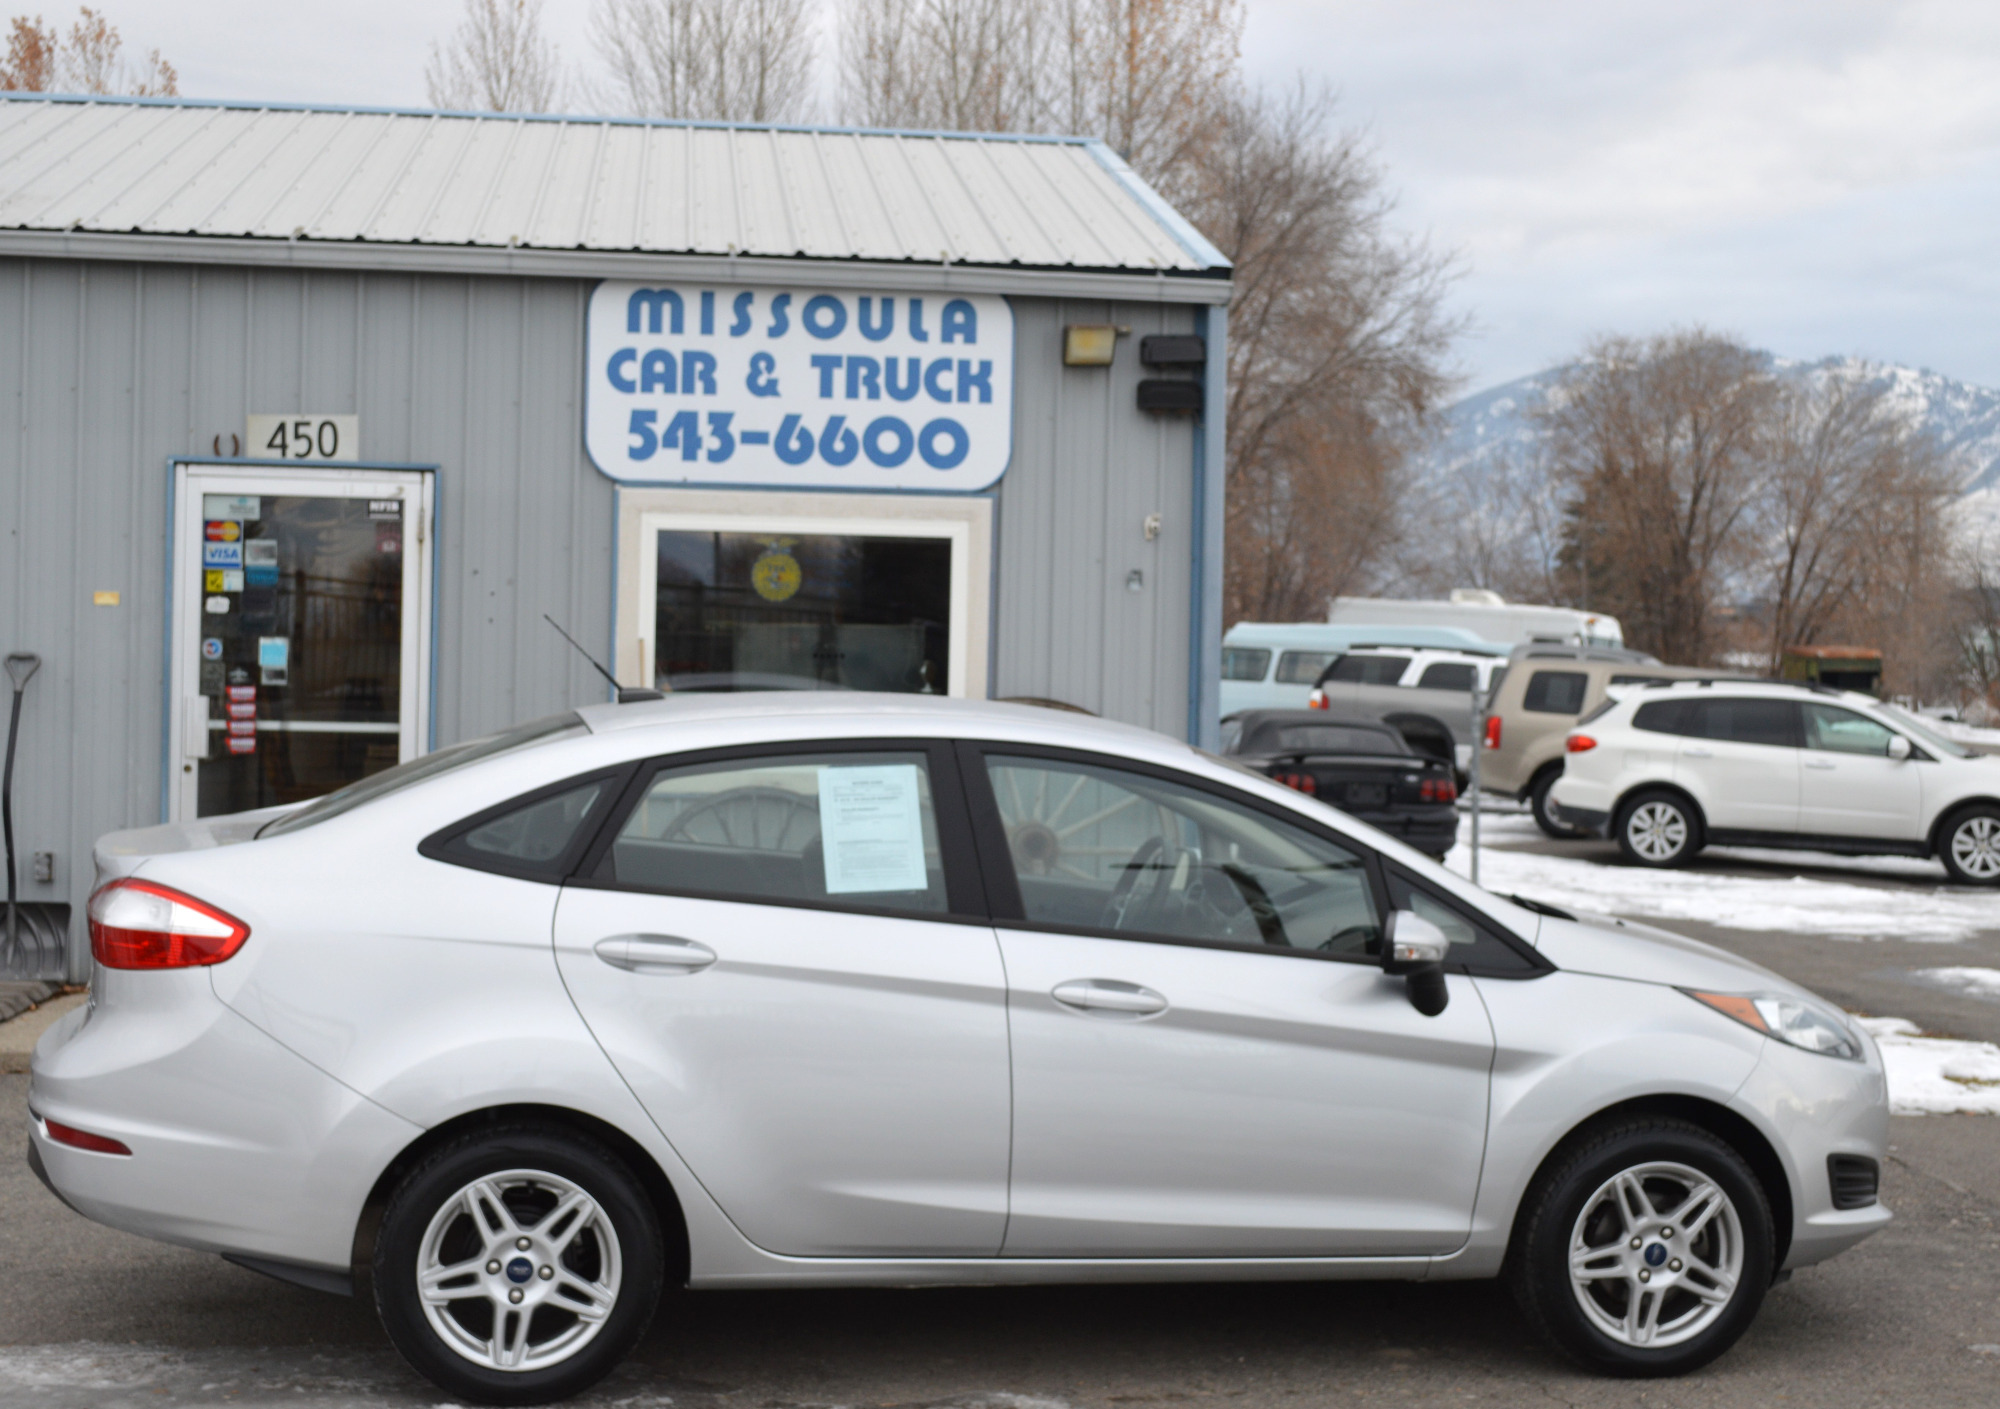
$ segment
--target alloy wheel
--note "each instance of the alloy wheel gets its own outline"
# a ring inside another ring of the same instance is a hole
[[[2000,819],[1985,815],[1974,815],[1953,830],[1950,842],[1952,859],[1964,874],[1981,881],[2000,879]]]
[[[1652,1162],[1625,1169],[1609,1178],[1586,1200],[1573,1228],[1568,1249],[1571,1289],[1586,1318],[1599,1332],[1624,1346],[1663,1349],[1695,1338],[1725,1313],[1742,1279],[1745,1251],[1744,1231],[1733,1202],[1716,1182],[1690,1166],[1673,1162]]]
[[[516,1168],[472,1180],[439,1207],[422,1238],[416,1270],[417,1289],[426,1319],[441,1340],[461,1357],[484,1368],[513,1372],[542,1370],[571,1359],[594,1339],[617,1304],[622,1277],[620,1245],[609,1218],[587,1191],[568,1179],[541,1171]]]
[[[1671,803],[1656,800],[1644,802],[1634,810],[1626,822],[1625,834],[1633,850],[1649,861],[1662,862],[1672,859],[1686,848],[1689,838],[1689,823],[1684,813]]]

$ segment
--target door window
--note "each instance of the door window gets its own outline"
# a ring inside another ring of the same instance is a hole
[[[1274,947],[1350,957],[1380,955],[1381,921],[1361,854],[1217,794],[1127,770],[1064,760],[990,754],[986,765],[1025,919],[1032,925],[1204,943]]]
[[[1317,682],[1320,674],[1334,658],[1333,652],[1286,651],[1280,658],[1277,673],[1277,683],[1311,685]]]
[[[1270,664],[1272,654],[1271,650],[1236,647],[1225,647],[1222,654],[1222,678],[1227,681],[1246,682],[1262,682]]]
[[[1325,675],[1323,682],[1387,685],[1398,685],[1412,658],[1403,656],[1379,656],[1345,655],[1335,661]]]
[[[1469,692],[1474,688],[1477,678],[1477,668],[1469,663],[1438,662],[1425,667],[1417,686],[1421,688]]]
[[[1805,727],[1805,746],[1811,749],[1883,757],[1888,756],[1893,730],[1852,710],[1816,703],[1808,703],[1803,706]]]
[[[1724,698],[1692,701],[1683,732],[1693,736],[1714,740],[1766,746],[1796,748],[1799,744],[1798,706],[1792,701],[1750,698]]]
[[[1588,676],[1580,671],[1537,671],[1529,680],[1524,695],[1523,710],[1573,716],[1582,713],[1588,682]]]
[[[662,768],[654,774],[595,869],[596,879],[623,887],[777,903],[807,903],[915,913],[944,913],[950,909],[928,754],[915,751],[789,754]]]

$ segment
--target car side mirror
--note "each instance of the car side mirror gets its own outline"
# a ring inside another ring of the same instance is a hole
[[[1907,737],[1900,734],[1892,734],[1887,747],[1888,756],[1894,760],[1901,761],[1909,759],[1912,754],[1912,746],[1910,741]]]
[[[1397,910],[1390,913],[1384,942],[1382,963],[1385,974],[1404,977],[1412,1005],[1425,1016],[1436,1016],[1444,1011],[1450,1000],[1443,966],[1450,949],[1450,940],[1436,924],[1411,911]]]

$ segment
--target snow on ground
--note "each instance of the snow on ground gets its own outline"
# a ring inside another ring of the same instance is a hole
[[[1898,1018],[1855,1018],[1855,1022],[1869,1031],[1881,1049],[1887,1074],[1892,1114],[1902,1115],[1965,1113],[2000,1114],[2000,1046],[1991,1043],[1924,1036],[1910,1021]]]
[[[1981,967],[1938,967],[1914,970],[1910,976],[1924,983],[1957,991],[1973,997],[2000,1000],[2000,970]]]
[[[1689,920],[1738,930],[1787,932],[1853,940],[1892,938],[1920,942],[1955,942],[2000,926],[2000,909],[1990,894],[1945,888],[1894,890],[1805,876],[1740,877],[1697,870],[1655,870],[1580,857],[1543,855],[1508,849],[1509,843],[1540,836],[1526,815],[1484,813],[1481,818],[1480,885],[1499,894],[1517,893],[1564,907],[1605,912],[1645,920]],[[1457,873],[1470,875],[1470,817],[1461,815],[1458,844],[1445,862]],[[1769,854],[1792,864],[1810,864],[1807,855]],[[1826,857],[1825,862],[1851,868],[1853,859]]]

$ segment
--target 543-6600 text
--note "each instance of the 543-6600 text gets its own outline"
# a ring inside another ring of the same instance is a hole
[[[799,467],[815,459],[832,466],[851,465],[859,456],[886,470],[903,466],[914,454],[928,467],[945,472],[963,462],[971,445],[968,433],[958,420],[938,416],[916,428],[899,416],[883,415],[862,423],[836,413],[815,432],[798,414],[786,414],[775,431],[736,427],[734,412],[707,411],[705,431],[701,412],[675,412],[662,426],[658,410],[636,408],[630,412],[628,457],[641,463],[669,451],[677,451],[682,461],[728,462],[740,447],[768,446],[782,464]]]

